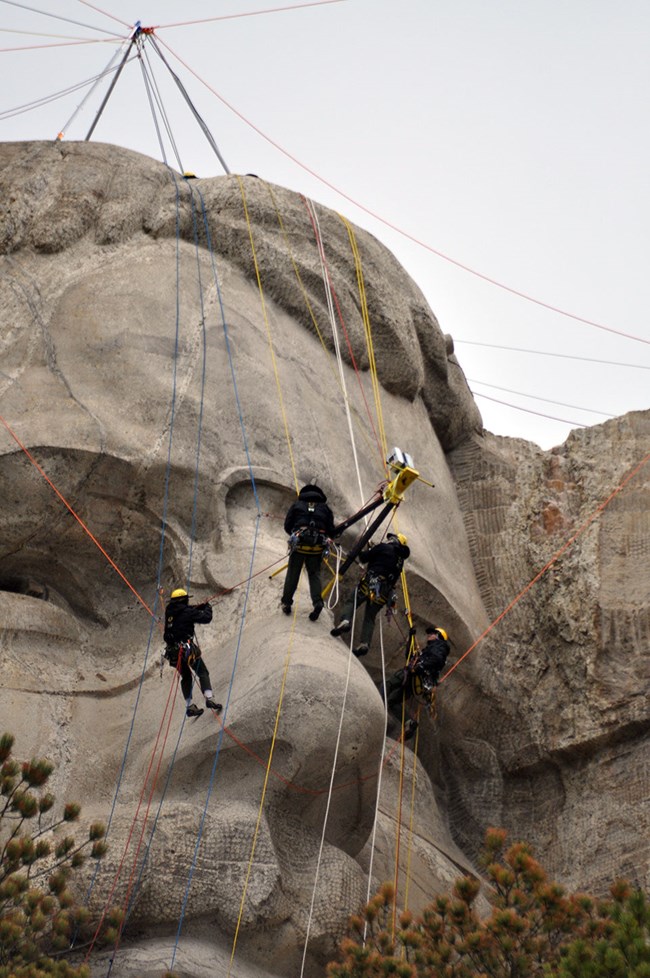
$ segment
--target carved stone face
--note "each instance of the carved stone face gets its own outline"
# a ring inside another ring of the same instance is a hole
[[[7,431],[0,442],[0,478],[5,488],[0,520],[0,597],[3,670],[2,710],[25,753],[39,752],[58,762],[57,791],[82,802],[87,816],[107,818],[128,744],[109,841],[112,850],[96,892],[106,893],[138,810],[126,865],[141,859],[157,824],[134,905],[133,925],[146,936],[174,933],[187,891],[186,932],[207,963],[226,955],[238,926],[240,951],[266,971],[283,973],[299,964],[309,925],[308,963],[330,952],[350,909],[365,899],[366,878],[357,859],[372,827],[384,722],[383,708],[367,670],[330,636],[331,612],[309,623],[306,587],[299,588],[296,623],[278,613],[282,576],[268,580],[287,552],[282,520],[298,486],[317,477],[339,520],[355,511],[385,477],[359,393],[350,393],[362,489],[357,484],[344,403],[330,359],[297,310],[290,314],[240,272],[241,254],[218,257],[218,289],[209,250],[170,237],[125,233],[119,241],[73,240],[61,252],[33,242],[4,261],[13,318],[3,341],[2,414],[43,471],[38,471]],[[440,445],[421,395],[410,400],[382,391],[387,441],[417,452],[423,475],[438,484],[434,511],[428,487],[415,486],[399,526],[411,538],[414,611],[428,618],[432,605],[447,613],[460,637],[482,619],[463,528]],[[158,673],[161,605],[155,594],[158,579],[166,590],[188,583],[195,600],[214,599],[214,623],[197,631],[228,732],[209,714],[185,726],[176,749],[184,711],[171,668]],[[458,569],[453,582],[444,582],[426,539],[442,524]],[[140,207],[137,182],[115,205],[123,230],[129,206]],[[376,337],[379,358],[391,357],[385,338],[401,333],[399,319]],[[395,625],[387,633],[387,655],[400,660],[402,639]],[[327,828],[320,841],[335,751],[338,759]],[[51,196],[52,222],[64,230],[61,190]],[[367,286],[380,294],[383,270],[369,265]],[[396,355],[390,387],[411,368]],[[168,222],[173,192],[156,204]],[[323,301],[316,278],[307,289],[315,305]],[[75,162],[100,165],[94,147]],[[30,220],[42,236],[51,232],[37,213]],[[403,332],[413,331],[411,309],[405,302]],[[160,730],[164,759],[151,760]],[[349,389],[358,381],[345,363],[342,370]],[[219,230],[219,210],[212,206],[213,237]],[[282,292],[267,267],[268,290]],[[266,764],[273,744],[271,770],[264,793]],[[361,381],[372,404],[368,374]],[[97,221],[105,229],[107,203]]]

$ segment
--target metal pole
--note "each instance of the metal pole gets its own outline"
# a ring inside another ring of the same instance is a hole
[[[159,48],[154,37],[152,35],[151,40],[155,50],[167,68],[189,107],[221,164],[227,176],[231,172],[228,167],[218,148],[216,143],[207,125],[194,106],[184,86],[167,61]]]
[[[134,34],[122,60],[117,70],[106,95],[92,124],[84,141],[89,141],[92,134],[100,118],[114,88],[125,64],[128,56],[135,41],[137,34],[137,30]]]

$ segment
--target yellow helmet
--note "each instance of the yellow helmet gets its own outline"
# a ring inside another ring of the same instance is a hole
[[[171,597],[172,599],[184,597],[188,597],[188,594],[186,590],[182,588],[177,588],[171,592]]]
[[[407,540],[406,536],[400,533],[387,533],[387,539],[391,539],[396,540],[402,545],[407,546]]]
[[[433,630],[436,632],[446,641],[448,641],[448,634],[443,628],[437,627]]]

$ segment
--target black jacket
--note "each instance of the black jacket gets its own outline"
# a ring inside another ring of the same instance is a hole
[[[441,672],[444,667],[450,651],[450,644],[440,636],[430,640],[418,654],[414,662],[413,671],[424,677],[427,677],[433,681],[437,681]]]
[[[331,538],[334,531],[334,521],[333,514],[327,503],[327,497],[319,487],[311,485],[307,485],[300,490],[297,501],[292,504],[287,512],[284,524],[285,532],[289,534],[302,527],[308,527],[313,522],[316,528],[321,531],[326,537]]]
[[[398,578],[402,570],[404,562],[410,555],[410,548],[398,542],[384,542],[360,553],[359,560],[368,565],[368,573],[381,576],[392,582]]]
[[[183,597],[170,600],[165,609],[165,620],[164,641],[169,645],[176,645],[194,638],[194,624],[206,624],[212,621],[213,613],[212,608],[209,602],[193,606],[189,605],[187,597]]]

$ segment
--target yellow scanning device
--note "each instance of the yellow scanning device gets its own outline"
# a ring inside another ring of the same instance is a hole
[[[382,497],[373,506],[379,506],[385,503],[382,511],[364,532],[339,569],[338,575],[334,574],[330,582],[326,585],[321,594],[323,599],[327,597],[337,579],[340,580],[380,524],[389,514],[392,508],[397,506],[401,503],[405,490],[419,477],[419,473],[414,467],[412,457],[396,446],[386,460],[386,465],[396,473],[394,477],[383,490]],[[346,521],[346,527],[362,518],[363,513],[353,521]]]
[[[385,501],[398,505],[402,500],[406,489],[419,477],[419,473],[414,467],[412,457],[395,446],[386,460],[387,464],[396,474],[383,491],[383,497]]]

